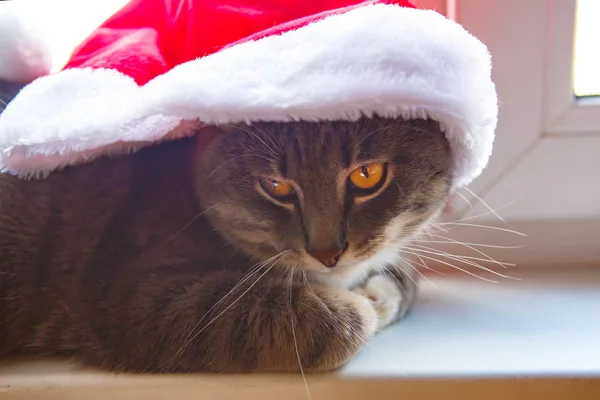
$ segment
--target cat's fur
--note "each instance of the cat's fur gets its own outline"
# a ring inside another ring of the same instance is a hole
[[[365,118],[357,122],[289,123],[262,123],[251,126],[201,128],[198,136],[154,146],[129,156],[102,159],[52,173],[47,179],[26,181],[6,174],[0,175],[0,355],[31,352],[53,356],[72,356],[85,363],[119,371],[298,371],[300,363],[306,371],[332,370],[347,362],[374,333],[402,317],[413,301],[417,287],[405,266],[395,256],[398,246],[407,241],[442,207],[450,186],[450,149],[436,122]],[[346,189],[346,176],[352,168],[372,159],[389,163],[389,180],[380,193],[369,199],[355,199]],[[283,175],[299,187],[298,199],[293,205],[277,205],[257,189],[258,179]],[[349,246],[336,267],[328,269],[307,254],[305,248],[326,246],[347,240]]]

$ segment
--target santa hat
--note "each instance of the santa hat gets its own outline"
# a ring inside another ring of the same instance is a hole
[[[47,51],[47,45],[35,27],[18,17],[20,9],[15,2],[1,2],[0,7],[0,78],[13,82],[27,82],[50,72],[52,60]]]
[[[354,120],[364,116],[430,118],[439,122],[451,146],[454,162],[454,189],[466,185],[481,173],[491,153],[497,119],[497,97],[491,77],[490,57],[486,47],[456,23],[433,11],[420,10],[403,0],[242,0],[223,2],[212,0],[133,0],[109,19],[78,47],[63,70],[37,79],[23,89],[0,116],[0,168],[22,176],[42,175],[63,166],[89,161],[103,155],[120,154],[176,137],[195,133],[184,128],[187,121],[215,124],[258,121],[327,120]],[[5,43],[0,52],[0,66],[12,52]]]

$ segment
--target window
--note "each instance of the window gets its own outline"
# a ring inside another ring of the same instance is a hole
[[[598,40],[600,37],[600,25],[597,20],[600,15],[600,2],[596,0],[578,0],[576,8],[575,43],[573,66],[573,86],[574,94],[578,97],[600,96],[600,51],[598,45]]]
[[[600,79],[597,71],[600,64],[598,47],[593,42],[600,31],[597,20],[600,4],[593,0],[548,0],[546,6],[548,18],[546,22],[546,71],[544,115],[544,133],[550,135],[566,135],[595,134],[600,133],[600,99],[593,95],[600,91]]]
[[[597,184],[600,161],[597,155],[600,150],[600,53],[596,38],[600,37],[600,0],[539,0],[517,1],[495,0],[457,0],[456,5],[457,20],[488,46],[492,56],[494,80],[497,86],[500,103],[499,121],[493,155],[484,174],[469,187],[508,222],[508,227],[494,220],[494,216],[469,193],[460,193],[472,203],[474,211],[468,204],[458,213],[461,218],[488,213],[485,222],[520,231],[529,235],[516,243],[504,238],[491,238],[491,232],[472,232],[472,236],[483,235],[491,244],[524,244],[523,250],[490,252],[493,257],[507,258],[521,267],[530,266],[561,265],[570,268],[575,264],[595,265],[600,263],[598,240],[600,233],[600,188]],[[456,205],[466,204],[462,199],[457,198]]]

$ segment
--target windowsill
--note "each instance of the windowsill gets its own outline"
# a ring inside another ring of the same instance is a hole
[[[504,280],[496,284],[458,275],[428,278],[438,287],[423,283],[420,300],[413,314],[402,323],[383,333],[371,343],[385,355],[368,349],[346,368],[345,373],[355,375],[394,375],[439,377],[480,376],[600,375],[600,269],[574,271],[566,268],[562,270],[506,273],[522,280],[518,281]],[[384,357],[390,359],[386,364]]]
[[[428,277],[436,287],[423,281],[420,299],[414,311],[402,322],[377,336],[350,364],[337,374],[326,376],[308,376],[308,385],[320,393],[338,386],[335,382],[344,382],[335,393],[348,390],[353,385],[369,385],[377,381],[395,382],[399,391],[410,386],[415,394],[420,392],[414,386],[428,381],[427,390],[447,382],[441,393],[467,385],[466,381],[485,381],[518,377],[540,377],[546,386],[554,380],[558,392],[567,388],[572,393],[579,381],[563,380],[558,378],[600,378],[600,270],[563,270],[513,272],[521,281],[504,281],[494,284],[455,274]],[[265,388],[265,393],[282,393],[277,387],[282,385],[295,393],[304,387],[301,376],[174,376],[117,376],[81,369],[65,363],[29,362],[6,362],[0,366],[0,399],[7,395],[40,390],[54,393],[55,398],[68,398],[68,393],[92,386],[95,394],[101,388],[115,394],[121,389],[129,391],[156,386],[162,388],[173,386],[172,390],[208,390],[212,395],[207,398],[245,393],[244,398],[252,398],[251,392]],[[599,390],[600,386],[590,383],[587,390]],[[306,398],[306,392],[299,391],[300,398]],[[539,381],[528,379],[530,385]]]

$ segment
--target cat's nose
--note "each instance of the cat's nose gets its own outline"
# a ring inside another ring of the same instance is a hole
[[[346,246],[342,247],[335,246],[330,248],[308,251],[309,254],[320,262],[327,267],[330,268],[334,267],[338,262],[340,257],[344,251]]]

